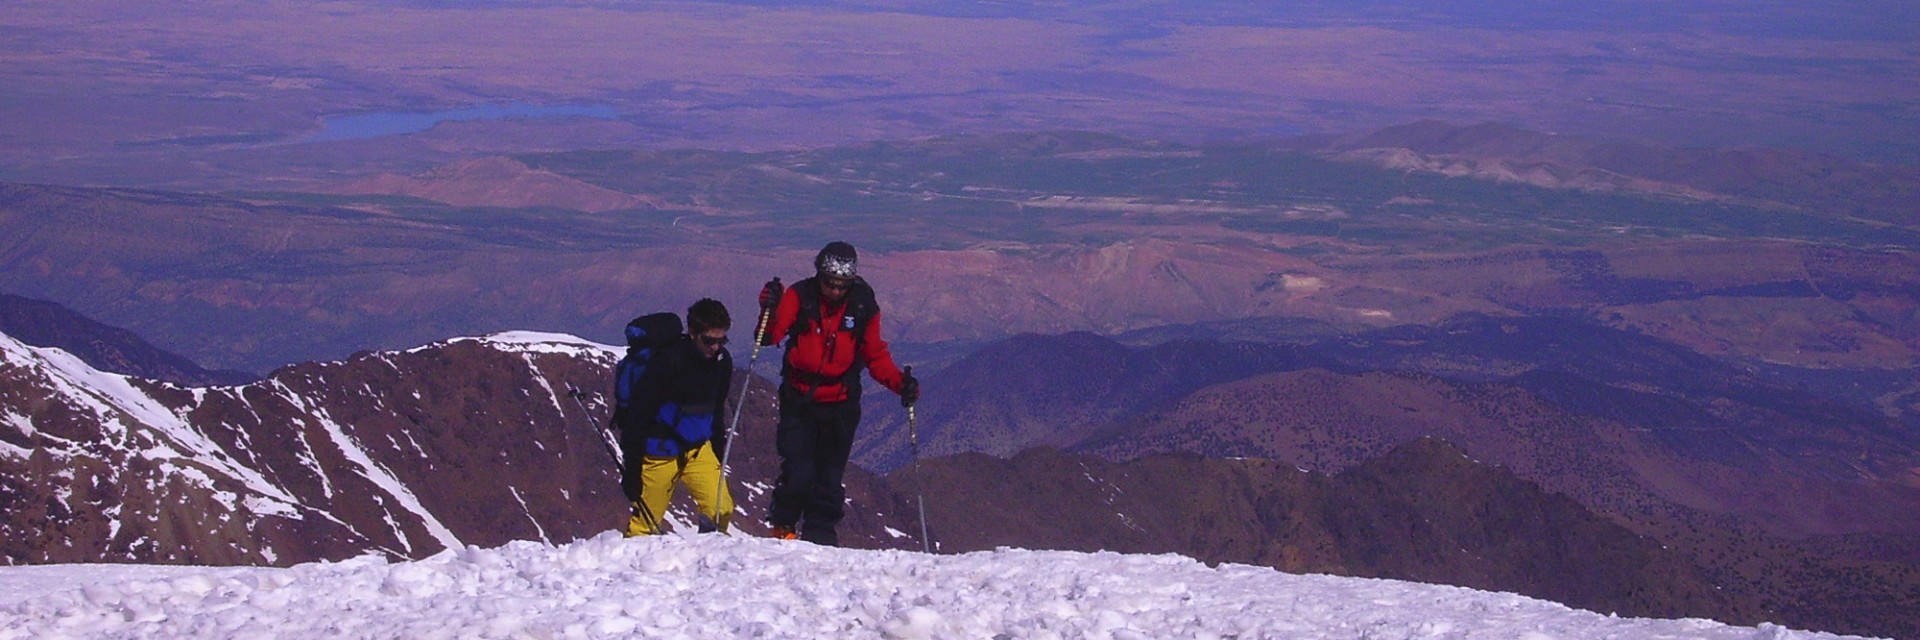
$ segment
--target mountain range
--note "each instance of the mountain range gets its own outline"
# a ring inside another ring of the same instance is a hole
[[[1342,470],[1419,436],[1442,436],[1480,457],[1611,513],[1630,515],[1659,502],[1733,515],[1782,534],[1920,533],[1920,436],[1873,405],[1818,395],[1798,385],[1724,364],[1671,344],[1577,319],[1467,316],[1435,326],[1405,326],[1305,342],[1268,343],[1183,340],[1136,348],[1092,334],[1019,337],[985,347],[928,377],[928,387],[944,391],[924,402],[919,430],[922,452],[935,455],[974,451],[1005,456],[1035,446],[1051,446],[1123,460],[1154,452],[1281,459],[1324,473]],[[905,429],[898,411],[880,410],[856,457],[871,468],[892,470],[905,462]]]
[[[187,358],[154,346],[130,331],[102,324],[53,302],[0,293],[0,331],[32,345],[60,348],[105,371],[184,385],[236,384],[253,380],[257,377],[243,372],[206,370]]]
[[[1326,337],[1226,341],[1202,336],[1253,334],[1244,327],[1167,327],[1153,333],[1167,341],[1136,344],[1090,334],[1026,335],[982,348],[929,375],[914,429],[921,457],[980,452],[1020,460],[1036,445],[1082,455],[1078,465],[1102,467],[1170,456],[1266,461],[1338,478],[1424,439],[1440,438],[1465,455],[1590,509],[1615,525],[1659,541],[1701,565],[1716,586],[1768,610],[1825,620],[1840,607],[1893,626],[1850,627],[1861,632],[1912,634],[1904,624],[1913,594],[1920,509],[1920,450],[1910,418],[1888,415],[1874,399],[1809,385],[1775,370],[1727,364],[1677,345],[1579,318],[1465,316],[1433,326],[1408,326]],[[883,405],[874,411],[858,459],[877,470],[911,466],[904,415]],[[1165,489],[1151,496],[1175,504],[1194,498]],[[1151,521],[1188,522],[1191,515],[1149,517]],[[1314,570],[1297,556],[1293,570]],[[992,478],[1020,477],[1003,468]],[[1290,530],[1271,520],[1268,530]]]
[[[63,352],[0,338],[7,359],[0,386],[10,412],[0,490],[13,506],[1,526],[7,563],[95,562],[281,565],[373,553],[415,559],[468,545],[496,546],[511,540],[573,541],[617,527],[625,514],[600,423],[606,404],[599,392],[569,393],[607,379],[617,352],[564,335],[508,333],[281,369],[259,383],[230,387],[182,387],[96,371]],[[1162,457],[1124,466],[1039,452],[1007,462],[964,457],[935,459],[918,474],[877,480],[857,471],[849,483],[853,516],[845,526],[852,545],[911,548],[917,543],[908,494],[933,498],[928,518],[943,553],[1000,546],[1186,553],[1210,561],[1250,562],[1307,571],[1394,577],[1526,592],[1597,610],[1644,616],[1711,616],[1757,622],[1758,609],[1718,595],[1700,571],[1648,540],[1498,469],[1468,461],[1450,446],[1428,442],[1396,451],[1375,465],[1328,478],[1279,465]],[[762,534],[765,496],[772,476],[769,399],[763,389],[750,397],[732,469],[743,503],[742,534]],[[1029,482],[1053,486],[1016,505],[967,499],[1002,495]],[[1427,498],[1421,514],[1398,502],[1423,487],[1456,486],[1458,495]],[[1556,544],[1610,557],[1606,563],[1547,561]],[[1220,531],[1198,515],[1159,513],[1173,504],[1248,525]],[[1199,490],[1223,477],[1239,477],[1239,490]],[[1411,538],[1375,530],[1408,526],[1419,529]],[[1214,496],[1211,508],[1183,497],[1196,492]],[[693,526],[683,504],[675,517],[677,526]],[[1294,527],[1268,527],[1276,516]]]
[[[7,410],[0,492],[8,501],[8,563],[96,561],[281,564],[373,553],[416,558],[461,545],[491,546],[517,539],[565,542],[616,527],[624,515],[604,430],[606,381],[618,350],[568,336],[520,332],[444,341],[405,351],[360,353],[343,361],[295,365],[239,387],[193,387],[104,373],[62,351],[6,339],[0,393]],[[1560,430],[1535,434],[1529,446],[1489,449],[1503,431],[1471,420],[1419,422],[1399,434],[1430,430],[1465,447],[1430,437],[1324,429],[1321,451],[1345,454],[1319,469],[1278,456],[1198,455],[1167,443],[1155,419],[1132,425],[1144,446],[1121,455],[1090,456],[1028,446],[1009,456],[927,455],[885,477],[851,471],[848,544],[870,548],[918,548],[918,507],[924,499],[929,531],[943,553],[1007,546],[1186,554],[1206,561],[1256,563],[1294,571],[1402,578],[1513,591],[1626,615],[1695,616],[1750,622],[1769,619],[1847,631],[1902,634],[1898,621],[1898,544],[1867,554],[1823,554],[1780,546],[1780,539],[1733,519],[1661,517],[1684,509],[1625,514],[1558,477],[1528,479],[1582,445],[1579,421],[1558,417]],[[775,466],[769,447],[773,404],[765,380],[753,379],[733,460],[742,534],[757,534]],[[1458,411],[1425,403],[1418,393],[1464,393],[1431,375],[1400,373],[1386,400],[1345,400],[1350,391],[1294,387],[1311,405]],[[1216,391],[1281,375],[1373,377],[1310,367],[1223,383],[1192,381],[1153,395],[1155,380],[1136,380],[1147,416],[1221,401]],[[1297,349],[1241,344],[1246,371],[1327,362]],[[1044,353],[1052,340],[1151,363],[1092,335],[1024,337],[1024,353]],[[944,415],[938,402],[966,389],[936,386],[972,365],[963,360],[929,381],[928,415]],[[1182,354],[1221,360],[1219,352],[1176,343],[1158,353],[1164,371],[1178,371]],[[1865,574],[1894,583],[1840,581],[1835,562],[1875,559]],[[1744,577],[1711,553],[1772,563]],[[1111,424],[1089,432],[1088,442],[1126,442]],[[1529,407],[1510,391],[1477,407]],[[1722,533],[1685,522],[1735,524]],[[1891,599],[1885,607],[1859,607],[1862,598]],[[674,522],[693,526],[683,503]],[[1781,563],[1797,564],[1798,575],[1776,571]]]
[[[1184,554],[1206,562],[1266,565],[1292,572],[1392,578],[1515,591],[1595,611],[1662,617],[1708,616],[1723,619],[1759,619],[1765,616],[1753,598],[1720,590],[1692,560],[1501,468],[1475,461],[1444,441],[1422,438],[1335,475],[1307,471],[1282,461],[1246,458],[1226,460],[1189,455],[1153,455],[1121,463],[1041,447],[1005,459],[973,454],[936,458],[888,480],[906,486],[923,485],[929,494],[928,525],[944,551],[973,551],[1007,547]]]

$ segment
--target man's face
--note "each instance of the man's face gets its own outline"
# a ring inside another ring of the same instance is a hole
[[[836,302],[843,298],[851,282],[850,278],[840,278],[822,274],[819,279],[820,287],[820,292],[823,298],[829,301]]]
[[[727,328],[709,328],[694,334],[694,341],[701,355],[709,359],[715,358],[728,341]]]

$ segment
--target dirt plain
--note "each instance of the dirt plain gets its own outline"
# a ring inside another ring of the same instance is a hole
[[[1681,146],[1802,148],[1873,160],[1920,162],[1911,140],[1920,139],[1919,52],[1903,34],[1920,19],[1899,3],[1871,2],[1826,9],[1702,2],[1565,16],[1540,7],[1436,8],[1414,3],[1376,3],[1360,9],[1325,2],[1245,9],[1210,3],[1157,11],[1116,2],[1061,6],[1016,3],[967,13],[936,3],[833,2],[794,6],[699,3],[204,2],[157,5],[119,0],[75,4],[34,0],[9,4],[0,25],[0,180],[77,184],[231,188],[327,182],[376,171],[416,172],[479,153],[586,148],[776,149],[994,131],[1089,130],[1144,138],[1195,141],[1354,131],[1429,118],[1465,123],[1496,121],[1542,131],[1624,138]],[[594,104],[614,109],[616,118],[522,118],[448,123],[416,135],[302,144],[327,118],[362,113],[427,112],[494,104]]]

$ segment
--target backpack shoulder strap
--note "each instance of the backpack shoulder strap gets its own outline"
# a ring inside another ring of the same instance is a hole
[[[812,331],[813,325],[819,321],[820,305],[817,281],[817,276],[798,281],[788,288],[795,294],[797,305],[797,313],[795,321],[789,329],[786,338],[788,346],[792,346],[801,334]]]
[[[848,313],[855,318],[856,329],[861,330],[855,335],[863,335],[866,324],[880,312],[875,292],[862,278],[855,278],[851,284],[847,293],[848,301]]]
[[[625,357],[620,360],[615,369],[615,397],[617,410],[624,410],[631,402],[635,386],[645,366],[649,354],[647,349],[630,347]]]

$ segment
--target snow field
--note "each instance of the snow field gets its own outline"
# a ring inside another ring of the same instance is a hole
[[[1002,638],[1010,639],[1271,638],[1400,640],[1486,638],[1539,640],[1628,639],[1779,640],[1838,637],[1775,627],[1733,627],[1703,620],[1648,620],[1606,616],[1515,595],[1393,581],[1290,574],[1240,564],[1211,567],[1184,557],[1005,549],[949,556],[823,548],[800,542],[708,535],[671,535],[629,540],[609,533],[559,547],[520,541],[493,550],[468,547],[414,562],[392,563],[373,557],[285,568],[165,568],[94,565],[0,568],[0,639],[51,638]]]

